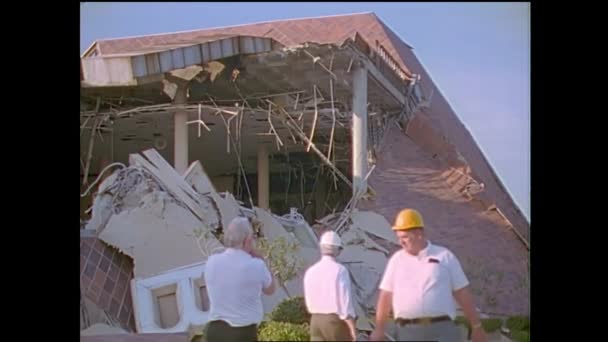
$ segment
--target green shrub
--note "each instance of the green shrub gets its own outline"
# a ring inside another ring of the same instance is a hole
[[[483,328],[486,333],[492,333],[498,330],[502,327],[502,319],[492,318],[494,319],[480,319]],[[457,316],[455,320],[455,324],[464,326],[467,330],[467,338],[470,339],[472,334],[471,328],[470,324],[466,318],[461,316]]]
[[[530,340],[529,332],[528,331],[518,330],[514,330],[516,331],[511,331],[511,338],[513,341],[520,342],[529,342]]]
[[[455,324],[458,325],[462,325],[468,329],[470,328],[470,325],[468,321],[465,317],[461,316],[457,316],[455,320]]]
[[[481,319],[482,326],[483,328],[486,332],[490,333],[494,332],[498,330],[502,327],[502,320],[497,318],[490,318],[488,319]]]
[[[262,324],[261,324],[258,330],[258,341],[310,341],[309,327],[308,324],[295,324],[283,322],[268,321]]]
[[[300,296],[300,297],[289,298],[283,301],[271,312],[269,317],[272,321],[289,323],[298,324],[309,323],[311,317],[307,310],[305,303],[304,298]]]
[[[518,330],[525,331],[529,331],[530,322],[529,321],[529,317],[525,316],[512,316],[507,319],[506,325],[509,330],[513,331]]]

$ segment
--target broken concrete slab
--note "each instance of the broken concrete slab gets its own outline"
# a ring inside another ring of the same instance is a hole
[[[351,214],[351,220],[355,226],[359,228],[364,230],[369,233],[377,236],[391,242],[398,243],[398,242],[389,222],[381,215],[374,212],[368,211],[362,211],[354,210]]]
[[[210,202],[200,195],[186,182],[182,176],[177,173],[173,167],[169,164],[154,149],[150,149],[143,152],[144,156],[137,154],[131,154],[129,157],[130,164],[144,169],[152,174],[160,184],[164,186],[166,190],[182,202],[201,220],[202,220],[210,226],[216,226],[218,222],[209,222],[214,216],[209,213],[214,210],[213,206]]]
[[[112,205],[113,199],[111,195],[107,194],[102,194],[94,197],[91,218],[86,224],[85,229],[94,231],[98,231],[102,229],[106,224],[109,219],[113,214]]]
[[[346,266],[351,276],[351,282],[356,300],[362,307],[363,312],[370,308],[375,308],[378,293],[377,289],[388,260],[386,256],[383,252],[369,249],[362,245],[347,245],[337,259]]]
[[[204,257],[194,235],[195,229],[202,229],[205,233],[211,229],[199,220],[189,211],[168,198],[163,198],[161,193],[153,193],[145,201],[144,206],[117,214],[112,216],[105,229],[100,233],[99,238],[103,241],[117,248],[134,259],[134,271],[135,277],[147,277],[168,270],[200,261]],[[222,245],[210,234],[209,239],[217,246]]]
[[[373,328],[370,322],[374,320],[371,319],[367,317],[369,316],[367,313],[364,309],[358,302],[359,301],[355,301],[354,306],[357,317],[356,324],[356,328],[359,330],[369,331],[373,331]]]
[[[202,71],[203,71],[203,67],[199,65],[192,65],[185,68],[171,70],[169,73],[173,76],[182,79],[186,81],[190,81]]]
[[[190,184],[195,191],[202,195],[205,195],[217,192],[213,184],[209,178],[202,165],[200,161],[196,161],[191,164],[187,170],[184,175],[184,180],[189,184]]]
[[[213,82],[218,75],[225,69],[225,65],[217,61],[211,61],[209,62],[208,62],[204,69],[205,71],[209,73],[209,79]]]
[[[109,219],[113,212],[112,208],[113,196],[109,192],[111,187],[117,179],[118,171],[115,171],[104,180],[101,183],[98,188],[97,194],[93,200],[93,204],[91,218],[86,224],[85,229],[96,231],[98,231],[103,228]]]
[[[222,227],[227,227],[230,222],[235,218],[242,215],[239,205],[234,197],[231,193],[225,193],[225,197],[223,199],[219,194],[215,200],[218,207],[220,219]]]
[[[186,332],[193,326],[204,325],[208,320],[208,312],[202,310],[196,303],[196,293],[201,291],[200,287],[205,285],[203,277],[204,263],[198,262],[177,268],[143,279],[133,279],[131,283],[134,305],[134,311],[137,331],[141,333],[153,333]],[[178,312],[162,312],[166,309],[160,304],[161,296],[165,298],[169,297],[173,299],[174,307]],[[174,325],[167,327],[162,327],[161,318],[166,315],[175,315]],[[198,283],[196,279],[202,279]]]
[[[297,238],[292,234],[289,233],[269,212],[263,209],[255,207],[254,209],[255,215],[257,219],[261,224],[261,230],[264,236],[271,241],[277,238],[281,237],[285,238],[289,242],[296,242]]]
[[[214,201],[218,211],[219,211],[219,217],[211,220],[216,221],[221,223],[222,227],[226,227],[235,217],[242,215],[239,204],[231,193],[226,193],[224,197],[223,197],[217,192],[215,187],[206,173],[202,165],[199,161],[194,161],[186,172],[184,176],[185,181],[199,194],[205,196],[209,196]],[[210,211],[210,215],[218,216],[214,210]]]
[[[178,85],[169,81],[165,79],[162,80],[163,88],[163,92],[172,100],[174,99],[177,92],[178,86]]]
[[[367,235],[362,229],[355,225],[351,225],[349,229],[342,234],[341,237],[344,245],[360,245],[368,249],[374,249],[382,252],[388,255],[389,251],[377,243],[369,237]]]
[[[116,327],[101,323],[96,323],[85,329],[80,331],[80,335],[83,336],[106,335],[111,335],[128,334],[128,332],[122,328]]]
[[[286,230],[291,233],[297,238],[301,245],[305,247],[317,249],[318,247],[318,239],[313,230],[304,219],[301,214],[297,213],[296,208],[291,208],[290,213],[282,216],[274,216]]]

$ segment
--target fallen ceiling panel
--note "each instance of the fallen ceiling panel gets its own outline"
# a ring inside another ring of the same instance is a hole
[[[352,213],[350,218],[355,226],[369,233],[384,239],[391,242],[398,243],[397,239],[394,232],[392,230],[390,223],[383,216],[371,211],[359,211],[355,210]]]

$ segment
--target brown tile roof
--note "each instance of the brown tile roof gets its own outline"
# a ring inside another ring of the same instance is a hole
[[[368,44],[375,46],[377,40],[397,61],[399,55],[398,51],[408,47],[395,36],[380,20],[375,14],[369,13],[301,19],[293,19],[234,26],[198,30],[183,32],[104,40],[97,41],[102,54],[130,53],[156,46],[171,43],[209,40],[209,36],[226,35],[247,35],[273,38],[282,44],[287,46],[311,42],[322,44],[340,44],[349,38],[354,38],[355,33],[359,33]],[[408,70],[404,62],[398,61],[403,69]]]

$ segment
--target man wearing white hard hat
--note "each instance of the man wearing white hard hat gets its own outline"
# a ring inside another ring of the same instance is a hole
[[[355,321],[355,314],[352,297],[350,277],[346,267],[337,262],[336,258],[343,247],[340,237],[334,231],[326,231],[320,238],[321,259],[307,270],[304,276],[304,295],[307,308],[311,315],[310,334],[312,341],[354,341],[356,336]]]

